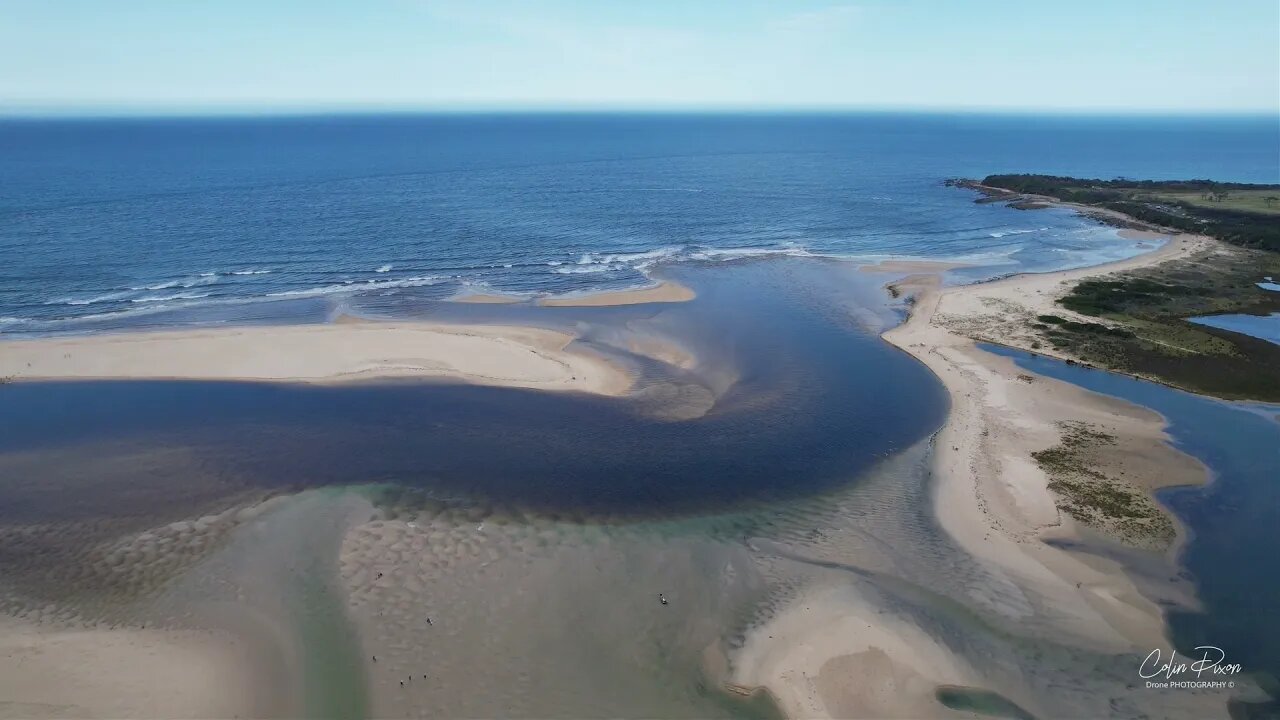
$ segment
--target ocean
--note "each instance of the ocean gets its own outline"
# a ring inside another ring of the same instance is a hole
[[[1063,210],[1023,211],[974,205],[970,192],[942,186],[947,177],[1021,171],[1106,177],[1183,178],[1280,182],[1280,138],[1274,118],[1036,117],[966,115],[463,115],[437,115],[0,121],[0,333],[40,333],[219,322],[293,319],[346,311],[385,315],[464,292],[497,292],[531,296],[648,285],[655,269],[678,263],[713,263],[758,256],[827,256],[859,259],[908,258],[954,260],[974,265],[954,278],[961,281],[1020,271],[1057,269],[1125,257],[1149,248]]]

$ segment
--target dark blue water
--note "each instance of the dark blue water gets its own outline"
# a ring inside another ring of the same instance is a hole
[[[290,491],[313,486],[388,483],[426,489],[437,494],[546,512],[643,516],[724,511],[739,504],[803,496],[848,483],[886,456],[916,443],[942,424],[947,405],[945,392],[924,366],[856,326],[847,314],[833,310],[830,293],[814,292],[827,263],[748,263],[682,277],[699,291],[698,300],[651,309],[643,306],[575,311],[574,323],[667,323],[731,350],[736,382],[705,415],[677,422],[651,417],[632,399],[420,382],[320,386],[231,382],[52,382],[0,384],[0,477],[12,479],[35,472],[40,481],[0,483],[0,521],[29,522],[160,514],[253,489]]]
[[[973,205],[969,193],[940,186],[943,178],[1015,171],[1280,182],[1280,134],[1273,119],[1051,118],[874,114],[870,115],[490,115],[220,119],[0,121],[0,332],[90,329],[120,322],[164,324],[294,313],[294,304],[242,307],[244,302],[311,299],[331,309],[357,298],[375,309],[381,299],[439,298],[470,288],[530,294],[637,285],[660,262],[713,262],[758,254],[958,259],[982,265],[967,277],[1086,264],[1133,254],[1145,248],[1061,210],[1031,212]]]
[[[1200,644],[1222,648],[1230,661],[1242,664],[1244,671],[1256,674],[1273,695],[1280,696],[1280,563],[1275,558],[1280,542],[1280,407],[1261,408],[1214,400],[1147,382],[988,345],[985,349],[1013,358],[1026,369],[1139,404],[1163,414],[1169,422],[1168,431],[1178,448],[1202,460],[1212,471],[1212,481],[1204,487],[1163,489],[1158,498],[1174,512],[1190,531],[1180,560],[1194,582],[1204,611],[1169,610],[1167,618],[1177,649],[1188,653]]]

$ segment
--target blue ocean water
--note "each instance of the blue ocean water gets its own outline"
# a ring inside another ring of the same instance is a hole
[[[474,290],[532,294],[583,291],[646,284],[654,267],[670,262],[714,262],[770,254],[955,259],[980,265],[966,277],[1081,265],[1134,254],[1148,248],[1059,209],[1033,212],[973,204],[970,193],[941,186],[946,177],[1022,171],[1090,175],[1280,182],[1280,136],[1274,118],[1121,118],[900,115],[542,115],[433,115],[185,119],[9,120],[0,122],[0,332],[40,332],[136,324],[245,319],[303,298],[337,307],[354,300],[376,308],[382,297],[392,306]]]

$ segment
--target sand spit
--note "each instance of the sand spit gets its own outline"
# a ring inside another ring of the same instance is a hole
[[[15,379],[159,378],[265,380],[328,382],[394,377],[434,377],[479,384],[622,395],[630,389],[631,377],[623,370],[597,356],[568,347],[575,338],[567,333],[529,327],[411,323],[349,322],[339,324],[247,327],[124,333],[0,342],[0,377]]]
[[[929,316],[927,321],[913,321],[886,334],[886,339],[920,358],[919,353],[906,347],[900,339],[906,335],[922,334],[930,337],[906,341],[931,343],[953,335],[947,342],[953,345],[975,340],[1035,351],[1040,354],[1061,359],[1074,359],[1049,347],[1036,347],[1031,344],[1037,339],[1028,323],[1038,315],[1049,314],[1075,321],[1100,322],[1098,318],[1086,318],[1055,303],[1082,279],[1156,265],[1170,260],[1197,256],[1210,251],[1220,244],[1207,237],[1181,234],[1174,236],[1158,249],[1146,254],[1099,266],[1049,273],[1019,275],[991,282],[946,289],[940,293],[926,292],[918,296],[913,315],[919,315],[927,304]],[[927,290],[917,277],[895,285],[904,292]],[[940,332],[930,333],[913,322],[925,323]]]
[[[1100,267],[1008,278],[994,283],[943,288],[938,274],[913,275],[895,285],[915,298],[909,321],[883,334],[886,340],[923,361],[946,386],[953,404],[947,422],[934,439],[932,496],[938,523],[948,538],[982,567],[995,594],[970,588],[967,603],[1036,637],[1106,655],[1147,652],[1168,645],[1160,607],[1142,593],[1117,562],[1049,546],[1043,540],[1097,537],[1058,509],[1058,499],[1047,487],[1049,479],[1030,454],[1059,444],[1065,424],[1080,423],[1115,437],[1115,446],[1096,459],[1099,471],[1123,478],[1143,491],[1162,486],[1203,482],[1207,473],[1197,461],[1167,445],[1163,418],[1147,410],[1020,370],[1011,360],[981,351],[974,342],[988,331],[999,335],[991,340],[1016,345],[1012,331],[1022,317],[1052,310],[1054,300],[1079,279],[1183,258],[1204,248],[1209,239],[1180,235],[1155,252]],[[938,685],[980,685],[970,667],[936,638],[867,603],[856,593],[839,590],[816,590],[792,602],[753,634],[735,661],[735,683],[768,687],[790,717],[949,717],[958,715],[932,698]],[[1194,695],[1170,714],[1197,717],[1223,713],[1223,696]],[[1141,697],[1137,701],[1164,704],[1159,697]]]
[[[665,280],[652,287],[609,292],[539,298],[536,304],[543,306],[574,307],[592,307],[630,305],[635,304],[685,302],[695,298],[696,294],[692,289],[673,281]]]

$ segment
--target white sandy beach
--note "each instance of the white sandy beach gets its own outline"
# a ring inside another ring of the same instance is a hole
[[[433,377],[478,384],[619,395],[629,391],[631,380],[626,371],[596,355],[570,347],[573,335],[530,327],[367,322],[359,321],[319,325],[261,326],[107,334],[0,342],[0,376],[16,380],[86,378],[281,380],[327,382],[393,377]]]
[[[996,282],[942,289],[938,274],[910,276],[896,285],[916,297],[909,321],[883,334],[885,339],[924,362],[946,386],[953,407],[934,443],[935,505],[942,528],[994,576],[1055,600],[1051,618],[1025,616],[1026,608],[1001,607],[996,596],[972,600],[1030,630],[1053,633],[1055,639],[1106,652],[1127,652],[1167,646],[1161,608],[1143,595],[1116,563],[1051,547],[1041,540],[1079,536],[1074,519],[1059,510],[1045,474],[1030,454],[1059,444],[1063,422],[1082,422],[1116,436],[1116,447],[1098,459],[1100,469],[1125,478],[1140,490],[1203,482],[1207,473],[1198,461],[1167,445],[1163,418],[1153,412],[1051,379],[1029,375],[1010,360],[981,351],[974,342],[982,338],[1017,347],[1027,333],[1014,332],[1025,316],[1047,312],[1070,315],[1052,303],[1082,278],[1157,264],[1206,250],[1214,241],[1186,235],[1176,237],[1157,251],[1104,266],[1007,278]],[[955,715],[932,699],[932,686],[965,683],[966,665],[927,634],[908,628],[886,626],[888,619],[849,594],[831,591],[797,600],[753,635],[735,661],[735,683],[769,687],[789,717],[918,717]],[[1199,698],[1185,706],[1190,718],[1223,711],[1212,699]]]

